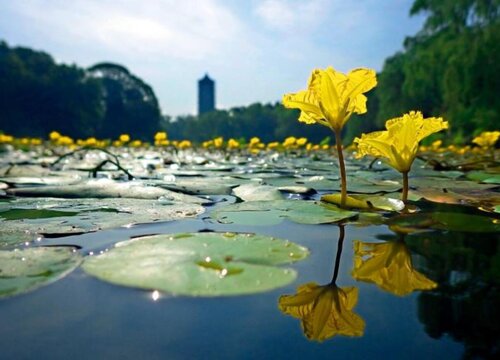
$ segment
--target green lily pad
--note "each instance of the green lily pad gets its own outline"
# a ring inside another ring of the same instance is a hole
[[[267,185],[245,184],[246,185],[241,185],[233,189],[234,195],[245,201],[262,201],[279,200],[283,199],[281,192],[275,187]]]
[[[273,201],[256,201],[239,203],[228,205],[214,211],[211,215],[211,217],[221,223],[233,223],[243,225],[272,225],[279,224],[285,218],[298,223],[305,224],[316,224],[333,223],[352,218],[358,214],[357,212],[344,210],[332,205],[313,201],[291,200],[277,200]]]
[[[182,219],[188,217],[194,217],[204,212],[204,208],[197,204],[164,202],[160,200],[122,199],[65,199],[43,198],[20,198],[13,201],[0,203],[0,245],[12,245],[32,239],[36,234],[50,236],[66,236],[123,226],[138,223],[147,223],[157,221],[166,221]]]
[[[107,179],[99,179],[85,181],[78,184],[54,186],[44,186],[17,188],[7,190],[8,194],[16,196],[31,197],[48,197],[71,198],[123,198],[146,199],[154,199],[163,198],[175,202],[192,203],[201,204],[210,202],[201,198],[172,191],[155,186],[148,186],[145,182],[139,181],[120,182]]]
[[[196,296],[216,296],[249,294],[267,291],[287,285],[296,278],[296,272],[292,269],[276,267],[276,265],[292,263],[308,256],[307,249],[291,242],[262,235],[229,233],[189,233],[172,235],[159,235],[135,239],[118,243],[113,249],[103,254],[86,258],[83,265],[84,271],[104,281],[119,285],[145,289],[157,290],[173,294]]]
[[[0,298],[27,292],[56,281],[73,271],[81,263],[81,256],[73,248],[63,247],[37,247],[20,250],[4,251],[0,251]]]
[[[391,218],[386,224],[397,227],[401,229],[413,229],[417,231],[424,229],[435,229],[462,232],[472,232],[479,233],[500,232],[500,220],[484,216],[469,214],[449,212],[435,212],[433,213],[425,213],[407,214]]]

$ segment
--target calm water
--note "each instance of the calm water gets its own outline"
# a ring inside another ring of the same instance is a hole
[[[72,244],[80,246],[84,254],[111,246],[114,242],[145,234],[208,230],[248,231],[285,238],[308,247],[311,251],[310,258],[292,265],[299,273],[298,279],[289,286],[267,293],[248,296],[213,298],[170,297],[163,295],[155,302],[150,292],[115,286],[92,278],[78,269],[62,280],[27,294],[0,301],[0,359],[178,359],[201,358],[219,359],[234,358],[242,359],[271,358],[303,359],[308,358],[349,359],[383,358],[388,359],[458,359],[464,357],[493,357],[499,353],[499,293],[500,251],[498,234],[431,232],[409,235],[403,241],[410,252],[414,268],[440,285],[436,289],[424,292],[418,291],[402,297],[380,289],[375,284],[353,280],[352,274],[355,239],[366,242],[402,241],[385,226],[358,227],[346,225],[336,284],[341,287],[354,286],[359,290],[358,304],[353,309],[367,324],[362,337],[335,336],[321,343],[308,340],[302,332],[300,320],[284,314],[278,308],[279,296],[294,294],[298,285],[311,282],[326,284],[331,280],[338,248],[339,227],[335,225],[300,225],[286,221],[277,226],[253,227],[214,224],[202,219],[142,225],[78,236],[45,240],[45,244]]]

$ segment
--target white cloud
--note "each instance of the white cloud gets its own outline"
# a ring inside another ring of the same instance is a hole
[[[305,31],[309,33],[315,30],[325,19],[325,8],[328,3],[324,0],[311,0],[307,1],[289,0],[264,0],[256,5],[254,11],[268,27],[284,32],[297,31],[301,32]]]
[[[20,15],[31,20],[35,31],[43,31],[50,29],[45,35],[51,38],[58,38],[61,43],[78,41],[82,45],[101,46],[120,53],[128,53],[132,50],[137,55],[150,55],[169,56],[184,59],[199,59],[215,53],[241,32],[241,24],[237,17],[215,0],[193,1],[160,0],[136,1],[89,0],[51,1],[27,0],[10,4]]]

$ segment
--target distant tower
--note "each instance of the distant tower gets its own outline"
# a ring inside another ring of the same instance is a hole
[[[207,73],[203,78],[198,81],[198,114],[201,115],[201,114],[215,110],[215,82],[209,77]]]

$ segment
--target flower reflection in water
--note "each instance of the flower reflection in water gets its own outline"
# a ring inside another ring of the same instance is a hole
[[[302,328],[305,335],[309,340],[323,341],[336,335],[353,336],[362,336],[364,332],[365,324],[363,319],[352,311],[358,300],[358,289],[354,287],[345,287],[341,288],[336,285],[344,236],[344,225],[339,225],[340,232],[336,259],[334,273],[332,280],[329,284],[323,285],[319,285],[315,283],[309,283],[299,286],[295,295],[284,295],[279,298],[279,309],[284,313],[300,319]]]
[[[421,273],[415,270],[413,266],[410,252],[404,240],[404,235],[401,234],[400,238],[396,241],[381,243],[367,243],[359,241],[354,241],[354,267],[352,274],[355,279],[361,281],[374,283],[382,289],[398,296],[405,296],[416,290],[429,290],[437,287],[437,283],[429,279]]]

